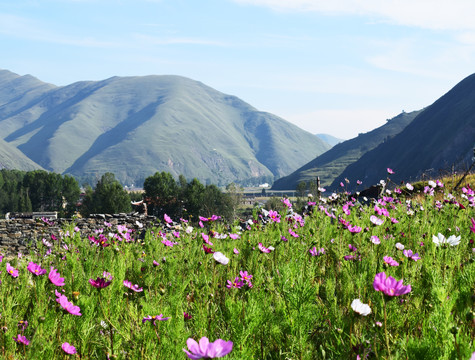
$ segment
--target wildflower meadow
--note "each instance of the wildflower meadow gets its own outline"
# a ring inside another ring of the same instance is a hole
[[[441,181],[425,183],[418,192],[411,183],[387,192],[378,200],[358,198],[345,192],[327,195],[325,202],[316,203],[310,198],[305,207],[299,209],[288,199],[282,199],[282,208],[269,211],[256,207],[252,217],[228,224],[218,214],[190,221],[165,216],[153,227],[132,229],[107,223],[90,234],[80,233],[73,220],[58,238],[47,233],[30,254],[0,255],[0,358],[5,359],[191,359],[223,357],[229,359],[470,359],[475,351],[475,193],[468,183],[459,191],[452,191]]]

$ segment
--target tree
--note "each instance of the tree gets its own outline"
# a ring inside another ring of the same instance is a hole
[[[171,174],[167,172],[157,172],[152,176],[146,178],[144,182],[145,199],[148,205],[149,213],[161,217],[165,213],[172,217],[180,216],[182,211],[182,204],[179,198],[179,188],[177,183]]]
[[[91,213],[108,213],[110,214],[124,212],[131,212],[131,207],[130,198],[127,192],[123,188],[119,181],[115,179],[115,175],[112,173],[105,173],[98,182],[94,190],[87,188],[83,203],[83,207],[81,209],[81,214],[85,217]]]

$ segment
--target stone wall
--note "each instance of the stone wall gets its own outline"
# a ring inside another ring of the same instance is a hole
[[[35,248],[37,241],[41,241],[42,238],[51,239],[51,233],[58,237],[61,229],[65,226],[73,224],[79,228],[82,236],[86,237],[94,233],[95,229],[105,228],[104,222],[110,223],[115,231],[116,225],[124,225],[137,231],[141,230],[139,223],[143,226],[143,229],[158,225],[156,217],[135,213],[126,214],[122,213],[120,214],[94,214],[87,218],[63,219],[52,220],[50,225],[40,219],[31,219],[25,218],[2,220],[0,218],[0,252],[9,255],[15,255],[19,252],[24,254],[29,253],[30,248]]]

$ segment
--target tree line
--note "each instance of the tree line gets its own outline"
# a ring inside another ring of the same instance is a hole
[[[104,173],[95,186],[85,185],[82,191],[80,186],[76,179],[70,176],[39,170],[27,172],[23,171],[1,169],[0,174],[0,215],[3,216],[8,212],[57,211],[60,217],[69,217],[78,213],[85,217],[94,213],[111,213],[130,212],[134,210],[130,202],[143,200],[147,205],[148,214],[162,217],[165,213],[175,219],[183,218],[194,220],[201,216],[209,217],[213,214],[218,214],[230,220],[234,218],[241,199],[242,189],[233,184],[228,185],[226,192],[221,191],[216,185],[204,185],[196,178],[189,181],[181,174],[177,181],[169,172],[158,172],[145,179],[143,193],[131,193],[126,191],[112,173]]]

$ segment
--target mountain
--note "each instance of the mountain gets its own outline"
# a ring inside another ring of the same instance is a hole
[[[465,171],[471,164],[475,139],[475,73],[463,80],[421,113],[400,133],[364,155],[359,160],[348,166],[342,174],[335,179],[332,186],[336,186],[342,179],[347,178],[353,183],[359,178],[366,187],[377,183],[382,179],[386,179],[388,166],[396,172],[390,177],[394,182],[409,181],[417,180],[424,176],[433,178],[442,175],[450,174],[452,170],[459,171]]]
[[[0,139],[0,169],[17,169],[27,171],[37,170],[41,170],[43,168],[35,163],[27,157],[19,150],[13,146],[2,139]]]
[[[332,147],[341,142],[346,141],[343,139],[337,138],[331,135],[327,134],[316,134],[316,136],[327,143]]]
[[[43,83],[29,75],[21,76],[5,71],[0,71],[0,133],[2,138],[44,169],[74,176],[80,179],[94,181],[105,172],[113,172],[123,184],[138,184],[157,171],[167,171],[176,176],[182,174],[188,179],[195,177],[204,182],[225,185],[231,182],[256,182],[286,175],[328,149],[328,145],[313,135],[274,115],[257,110],[237,97],[221,93],[197,81],[173,75],[133,77],[114,77],[100,81],[83,81],[60,87]]]
[[[277,190],[294,190],[301,181],[308,182],[315,179],[320,176],[321,186],[329,186],[345,169],[349,165],[360,159],[363,155],[402,131],[421,111],[416,111],[408,113],[402,113],[391,119],[387,120],[387,123],[382,126],[367,133],[360,134],[355,138],[339,143],[323,154],[317,157],[294,172],[287,176],[281,178],[274,182],[272,189]]]

